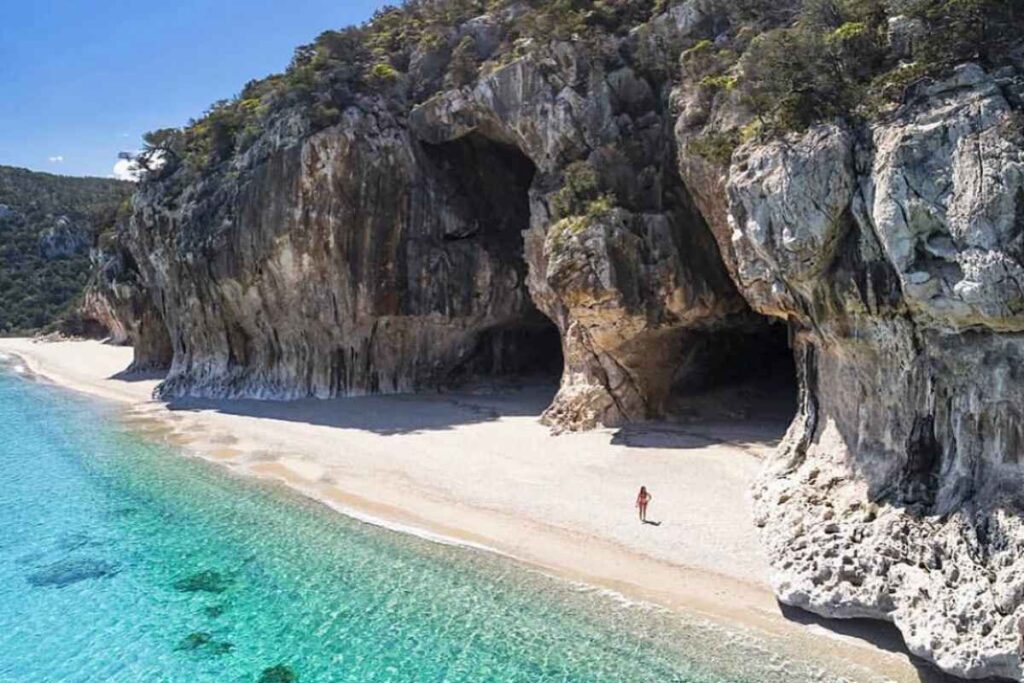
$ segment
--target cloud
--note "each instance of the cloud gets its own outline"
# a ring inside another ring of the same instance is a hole
[[[139,155],[143,154],[141,150],[134,153],[127,152],[122,152],[119,159],[114,165],[112,171],[112,177],[121,180],[136,182],[140,180],[143,174],[148,172],[140,166],[139,161],[136,160]],[[157,170],[163,167],[165,161],[162,154],[158,152],[151,152],[146,155],[148,170],[153,171]]]
[[[54,156],[47,157],[50,163],[59,164],[63,163],[65,159],[62,155],[58,155]]]
[[[114,178],[121,180],[132,181],[138,181],[140,173],[140,169],[133,161],[126,159],[120,159],[114,164],[112,173]]]

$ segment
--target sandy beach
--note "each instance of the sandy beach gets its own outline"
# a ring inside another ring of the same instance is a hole
[[[696,613],[714,621],[751,629],[833,661],[843,661],[895,681],[946,680],[914,666],[891,630],[881,625],[821,623],[811,617],[782,613],[767,584],[768,570],[751,518],[748,490],[752,480],[787,426],[782,420],[663,424],[555,436],[537,420],[554,388],[532,387],[494,393],[467,393],[289,402],[191,400],[167,403],[151,399],[159,378],[123,377],[120,372],[131,362],[131,349],[84,341],[40,342],[23,339],[3,339],[0,352],[21,357],[33,373],[63,386],[121,404],[125,420],[139,431],[247,475],[277,480],[350,516],[449,542],[458,542],[505,554],[560,576],[620,592],[626,596]],[[639,485],[646,484],[654,496],[648,516],[659,525],[639,524],[632,503]]]

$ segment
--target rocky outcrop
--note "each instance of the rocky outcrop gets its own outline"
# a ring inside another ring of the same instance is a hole
[[[560,392],[544,419],[561,428],[585,428],[645,419],[661,414],[673,383],[685,380],[688,335],[696,330],[722,329],[755,324],[728,277],[707,228],[675,174],[670,131],[658,92],[626,63],[606,63],[564,44],[496,71],[471,88],[442,94],[413,111],[410,124],[419,137],[433,144],[447,144],[469,135],[486,135],[518,149],[539,170],[530,190],[530,226],[525,236],[525,259],[529,266],[529,295],[561,332],[565,363]],[[564,189],[570,164],[582,161],[596,172],[599,184],[615,197],[611,205],[572,216],[559,216],[554,197]]]
[[[1008,99],[1021,82],[1016,77],[1003,81],[969,64],[948,81],[923,85],[892,118],[859,131],[827,124],[785,141],[743,147],[722,179],[728,204],[719,231],[729,230],[737,282],[756,311],[788,320],[793,327],[802,394],[800,411],[780,451],[757,486],[757,519],[769,550],[775,588],[782,601],[828,616],[882,618],[896,623],[913,652],[962,677],[1005,676],[1021,680],[1017,623],[1024,615],[1024,489],[1020,457],[1024,388],[1017,377],[1024,348],[1020,246],[1024,237],[1024,136],[1019,113]]]
[[[175,355],[163,395],[250,396],[269,398],[414,391],[445,386],[468,376],[529,368],[537,356],[565,357],[562,388],[546,419],[561,428],[587,428],[660,415],[673,383],[685,382],[689,333],[761,325],[734,288],[704,222],[676,174],[671,131],[661,84],[638,73],[620,53],[630,45],[613,40],[599,47],[559,42],[489,70],[470,86],[438,92],[405,115],[382,97],[363,96],[344,112],[340,123],[309,136],[287,134],[302,125],[280,125],[286,132],[234,161],[232,177],[219,176],[174,192],[176,177],[147,182],[136,196],[130,246],[170,332]],[[593,173],[601,201],[571,212],[555,207],[565,193],[571,166]],[[686,33],[691,16],[671,14],[655,29],[661,39]]]
[[[411,391],[437,386],[478,364],[498,366],[511,361],[516,345],[526,344],[543,323],[526,292],[520,230],[527,219],[526,193],[532,171],[527,164],[501,164],[505,151],[493,146],[478,153],[492,155],[475,187],[463,188],[442,155],[430,155],[385,107],[368,101],[346,113],[346,122],[274,153],[237,183],[214,183],[194,188],[175,209],[161,204],[161,186],[145,187],[137,198],[131,244],[169,329],[175,357],[162,391],[163,395],[252,396],[268,398]]]
[[[166,326],[161,314],[143,283],[134,260],[130,254],[120,248],[109,252],[99,250],[93,255],[97,268],[76,310],[64,321],[64,331],[75,335],[102,338],[109,344],[133,346],[134,354],[133,362],[125,371],[130,373],[166,370],[170,365],[173,354]]]
[[[66,258],[88,252],[93,240],[90,227],[78,226],[67,216],[57,216],[50,227],[43,230],[39,238],[39,248],[44,259],[51,259]]]

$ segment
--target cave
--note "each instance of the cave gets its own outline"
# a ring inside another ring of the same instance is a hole
[[[439,144],[422,143],[425,157],[436,170],[453,217],[444,223],[442,239],[452,248],[458,248],[458,243],[471,241],[484,249],[492,260],[513,268],[519,285],[513,295],[516,303],[492,325],[475,331],[467,341],[455,365],[449,369],[443,384],[455,387],[482,381],[524,382],[557,386],[563,367],[562,343],[558,327],[536,307],[526,286],[528,268],[524,255],[524,233],[530,226],[530,192],[537,170],[533,162],[516,147],[493,140],[477,132]]]
[[[431,168],[432,192],[438,194],[449,213],[441,219],[441,241],[451,250],[483,248],[490,262],[515,270],[519,287],[505,295],[515,299],[515,305],[506,305],[484,326],[471,330],[438,385],[455,388],[472,384],[502,385],[509,383],[557,386],[563,371],[563,343],[558,327],[536,307],[526,286],[528,272],[523,233],[530,228],[530,195],[538,170],[519,149],[475,132],[447,142],[421,144],[425,161]],[[662,386],[646,388],[658,398],[647,405],[647,416],[705,420],[767,420],[787,423],[797,411],[797,381],[787,325],[748,311],[705,327],[660,331],[636,351],[647,358],[622,367],[642,366],[653,359],[660,369],[646,378]],[[695,260],[701,254],[712,260],[720,259],[711,234],[697,230],[682,235],[687,241],[682,251]],[[692,215],[693,224],[704,224],[681,187],[678,209]],[[712,277],[718,264],[695,261],[700,271]],[[714,284],[724,290],[733,287],[728,279]]]
[[[784,421],[788,422],[797,411],[798,389],[797,373],[790,341],[790,330],[786,323],[765,318],[761,321],[730,329],[694,331],[685,336],[683,352],[685,359],[674,374],[666,412],[673,417],[710,419]]]

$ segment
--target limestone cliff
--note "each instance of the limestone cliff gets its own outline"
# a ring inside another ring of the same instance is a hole
[[[1024,678],[1016,652],[1016,622],[1024,616],[1020,360],[1024,355],[1024,142],[1021,121],[1024,63],[1002,43],[1004,67],[976,48],[977,64],[948,54],[928,71],[912,58],[934,58],[918,17],[888,16],[885,3],[833,3],[840,18],[812,13],[829,3],[742,3],[686,2],[597,3],[604,9],[556,15],[545,3],[492,3],[492,12],[461,14],[467,3],[418,3],[382,14],[362,32],[327,34],[298,56],[287,76],[249,85],[236,102],[220,105],[187,131],[154,137],[165,162],[140,185],[119,256],[97,294],[136,342],[138,365],[171,361],[162,395],[285,398],[435,390],[480,376],[560,371],[560,389],[544,419],[557,429],[580,429],[663,416],[675,394],[715,365],[758,366],[764,339],[788,338],[796,363],[801,405],[784,443],[756,487],[757,511],[782,601],[833,617],[867,616],[895,622],[914,652],[961,676]],[[897,96],[850,111],[852,96],[894,90]],[[843,22],[847,5],[873,12]]]
[[[890,119],[859,129],[827,124],[781,141],[741,147],[714,191],[724,193],[719,229],[729,235],[737,282],[755,309],[793,324],[802,396],[800,410],[783,445],[757,486],[757,514],[774,568],[773,583],[782,601],[829,616],[882,618],[896,623],[914,652],[959,675],[1021,677],[1017,622],[1024,614],[1024,539],[1021,446],[1024,391],[1018,376],[1023,344],[1020,244],[1024,233],[1024,136],[1018,111],[1022,80],[1012,71],[994,75],[968,64],[948,80],[922,85]]]
[[[182,187],[185,168],[145,182],[137,195],[127,242],[169,330],[175,356],[162,395],[251,396],[269,398],[414,391],[449,385],[467,376],[529,369],[565,355],[562,388],[547,417],[554,424],[573,429],[660,416],[672,385],[686,375],[688,335],[705,330],[762,327],[732,285],[709,232],[676,173],[666,84],[640,75],[631,54],[645,34],[585,44],[557,41],[497,65],[465,87],[439,90],[422,103],[396,107],[400,94],[359,93],[336,124],[314,132],[299,113],[280,118],[257,144],[216,171]],[[582,167],[593,176],[595,196],[579,211],[555,207],[567,194],[568,175]],[[653,26],[661,40],[681,42],[692,28],[686,13],[672,12]],[[427,59],[413,54],[413,71]]]

